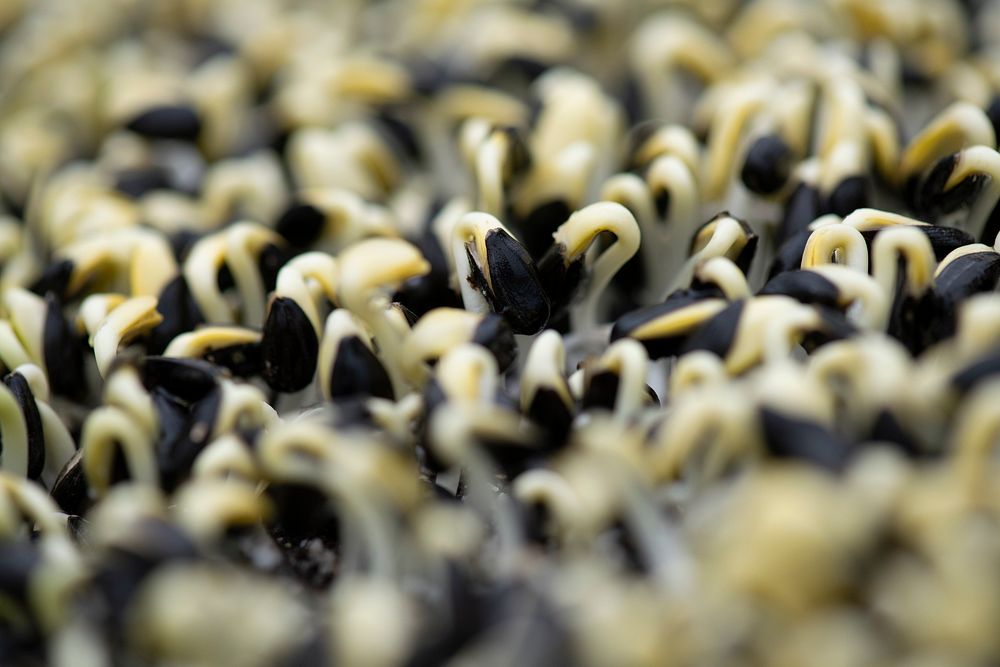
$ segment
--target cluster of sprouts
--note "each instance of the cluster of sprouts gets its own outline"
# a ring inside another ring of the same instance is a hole
[[[370,0],[0,0],[0,664],[61,667],[553,665],[691,667],[976,666],[1000,661],[1000,195],[1000,2],[985,0]]]

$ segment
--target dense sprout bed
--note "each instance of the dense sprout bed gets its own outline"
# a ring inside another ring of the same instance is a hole
[[[1000,437],[1000,159],[1000,2],[932,0],[382,0],[0,0],[0,664],[59,667],[552,665],[985,667],[1000,662],[1000,470],[993,449]]]

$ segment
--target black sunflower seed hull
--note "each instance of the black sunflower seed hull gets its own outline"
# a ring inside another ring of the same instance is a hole
[[[301,390],[310,383],[315,372],[318,356],[319,342],[311,323],[303,310],[293,300],[283,297],[276,297],[272,302],[263,330],[263,336],[261,344],[263,365],[263,377],[272,388],[279,391],[290,392]]]

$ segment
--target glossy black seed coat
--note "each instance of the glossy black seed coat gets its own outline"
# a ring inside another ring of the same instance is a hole
[[[980,193],[985,182],[985,176],[974,173],[946,191],[945,187],[960,158],[960,153],[954,153],[938,160],[930,170],[916,193],[915,206],[919,212],[931,217],[951,212],[969,204]]]
[[[81,461],[82,457],[82,450],[78,450],[76,454],[66,463],[54,482],[51,491],[51,496],[62,511],[70,515],[83,515],[90,506],[89,489],[83,470]]]
[[[583,396],[582,407],[586,410],[597,408],[613,410],[617,398],[620,382],[619,376],[611,371],[600,371],[591,375]]]
[[[901,342],[912,354],[916,355],[941,338],[941,305],[939,297],[932,289],[919,296],[915,297],[904,293],[903,284],[905,277],[902,258],[900,260],[901,267],[898,275],[895,296],[890,311],[887,333]]]
[[[186,404],[194,404],[217,388],[220,371],[216,366],[202,360],[152,356],[148,356],[143,361],[140,368],[143,385],[149,392],[160,390],[174,399]]]
[[[975,242],[974,238],[963,230],[951,227],[935,225],[922,225],[915,228],[927,235],[930,241],[937,260],[942,260],[955,249]]]
[[[552,246],[552,234],[556,232],[559,226],[566,221],[572,212],[568,204],[563,200],[553,200],[539,205],[515,225],[518,234],[533,259],[539,260]]]
[[[980,383],[1000,375],[1000,348],[975,361],[952,376],[950,383],[952,387],[956,389],[959,394],[963,395],[976,387]]]
[[[748,274],[754,258],[759,241],[759,237],[755,234],[751,233],[749,236],[745,245],[734,261],[737,266],[744,274]]]
[[[575,261],[566,266],[564,259],[566,250],[562,244],[551,244],[548,251],[539,261],[538,266],[539,277],[543,288],[548,296],[552,307],[552,319],[566,311],[585,283],[585,266],[582,258]]]
[[[779,274],[768,281],[760,291],[758,295],[785,295],[807,304],[820,304],[836,308],[839,300],[839,291],[836,285],[815,271],[801,270],[791,270]]]
[[[158,298],[157,310],[163,317],[162,321],[154,327],[147,338],[147,350],[152,354],[161,354],[175,337],[194,329],[205,321],[203,316],[190,290],[185,277],[179,274],[163,287]]]
[[[277,276],[281,269],[292,256],[284,246],[268,243],[261,250],[258,256],[257,263],[259,273],[266,291],[271,292],[276,288]]]
[[[172,491],[188,477],[195,460],[209,442],[218,414],[222,398],[221,389],[216,388],[193,405],[188,413],[184,415],[182,425],[177,424],[178,417],[183,416],[176,413],[171,414],[173,407],[163,402],[157,403],[163,423],[173,422],[168,426],[164,426],[156,453],[157,464],[160,474],[160,482],[165,490]]]
[[[391,108],[379,109],[374,117],[375,121],[380,132],[396,149],[397,153],[414,162],[419,162],[424,157],[424,150],[421,144],[421,139],[411,126],[411,124],[405,116],[405,111],[399,112]]]
[[[75,296],[68,293],[68,286],[75,268],[74,264],[69,258],[48,264],[43,271],[42,275],[31,284],[28,290],[40,296],[44,296],[51,293],[57,296],[60,301]]]
[[[641,89],[635,73],[628,72],[622,79],[618,87],[617,97],[621,100],[622,106],[625,112],[627,121],[630,126],[633,126],[641,121],[645,115]],[[630,150],[630,154],[634,151]]]
[[[512,329],[503,318],[495,314],[487,314],[476,327],[471,341],[488,349],[496,359],[499,371],[503,372],[510,368],[517,359],[518,348]]]
[[[462,78],[449,63],[440,59],[433,59],[421,56],[417,56],[406,60],[406,67],[408,71],[410,83],[413,89],[418,95],[427,96],[435,94],[454,82],[460,82]]]
[[[161,389],[155,389],[149,393],[156,413],[158,424],[157,443],[171,443],[183,436],[188,426],[189,416],[192,406],[179,400]],[[206,397],[214,395],[218,390],[213,389]]]
[[[844,217],[858,209],[868,207],[870,200],[870,179],[866,176],[852,176],[846,178],[838,184],[830,194],[827,209],[834,214]]]
[[[499,472],[511,479],[521,474],[528,469],[544,464],[543,458],[544,452],[541,444],[537,441],[526,443],[518,438],[508,438],[495,437],[481,437],[477,439],[477,445],[487,452],[491,460],[497,467]]]
[[[207,351],[204,355],[205,360],[226,369],[236,377],[249,378],[261,375],[263,367],[262,343],[246,343],[244,344],[232,345]]]
[[[794,157],[791,150],[781,137],[774,135],[768,135],[757,138],[747,152],[743,167],[741,171],[741,179],[748,189],[759,194],[772,194],[780,189],[788,179]]]
[[[717,291],[705,292],[682,290],[672,294],[663,303],[638,309],[621,316],[613,325],[610,338],[611,342],[626,337],[634,337],[633,333],[641,327],[658,319],[672,315],[685,308],[696,304],[708,297],[718,296]],[[634,338],[643,345],[652,360],[680,354],[689,332],[676,335],[656,338]]]
[[[1000,206],[995,206],[984,223],[982,232],[978,241],[987,245],[993,246],[1000,235]]]
[[[168,172],[161,167],[153,165],[145,167],[139,167],[120,172],[115,176],[115,189],[131,199],[138,199],[150,192],[157,190],[169,189],[171,185]]]
[[[494,311],[502,315],[508,322],[515,333],[531,335],[540,331],[548,321],[550,310],[550,301],[543,288],[534,263],[524,247],[503,230],[491,230],[487,233],[485,244],[491,284],[480,286]]]
[[[558,449],[564,445],[569,434],[574,416],[573,406],[567,406],[562,397],[556,390],[549,387],[539,387],[525,413],[546,435],[543,442],[547,450]]]
[[[793,191],[786,203],[778,240],[781,242],[807,229],[808,225],[824,213],[820,192],[813,186],[806,183],[800,183]]]
[[[331,428],[348,430],[357,429],[364,431],[369,431],[379,428],[379,424],[369,405],[369,396],[357,395],[328,404],[328,418],[326,422]]]
[[[324,213],[312,205],[304,203],[296,203],[291,206],[280,216],[275,225],[275,231],[283,237],[292,246],[298,248],[305,248],[316,242],[322,233],[325,226],[326,220]]]
[[[63,313],[58,299],[50,292],[46,297],[46,316],[43,334],[43,356],[51,391],[57,395],[76,398],[81,396],[87,391],[84,368],[84,341],[75,331]]]
[[[168,239],[175,258],[179,263],[183,262],[196,242],[201,239],[203,235],[191,230],[183,229],[168,235]]]
[[[394,400],[394,394],[390,378],[379,359],[363,341],[353,335],[341,340],[338,345],[330,377],[329,393],[332,400],[356,396],[370,396]]]
[[[712,352],[721,357],[725,357],[735,340],[738,327],[745,305],[745,301],[735,301],[710,319],[689,336],[683,345],[681,352],[685,353],[696,350],[706,350]]]
[[[852,446],[822,425],[786,415],[768,408],[761,408],[760,415],[767,450],[775,457],[793,459],[808,463],[832,472],[842,472],[852,454]]]
[[[13,372],[3,378],[4,383],[14,396],[19,405],[25,421],[27,437],[28,459],[28,479],[38,480],[44,467],[46,454],[44,433],[42,427],[41,417],[32,391],[26,379],[21,373]],[[4,445],[0,441],[0,453]]]
[[[821,322],[818,328],[805,332],[800,343],[807,352],[811,353],[816,349],[827,343],[848,338],[857,334],[858,330],[847,318],[843,312],[834,308],[820,304],[813,305],[819,314]]]
[[[780,245],[769,269],[768,278],[772,279],[782,273],[799,269],[802,264],[802,258],[811,233],[807,228],[791,236]]]
[[[980,252],[966,254],[948,263],[934,279],[934,289],[943,301],[956,305],[973,294],[995,290],[1000,279],[1000,255],[995,252]]]
[[[912,435],[903,426],[895,415],[887,409],[883,409],[879,413],[866,440],[890,443],[908,456],[916,458],[928,455],[922,449]]]
[[[295,301],[286,297],[274,297],[264,326],[262,341],[263,377],[270,387],[279,391],[292,392],[301,390],[311,382],[317,364],[319,343],[316,333],[307,315]]]
[[[276,525],[280,526],[282,536],[295,541],[322,536],[334,543],[338,539],[340,527],[339,522],[325,494],[313,487],[297,483],[287,482],[270,484],[266,492],[276,508]]]
[[[924,233],[930,242],[936,258],[939,261],[945,258],[954,249],[976,242],[973,237],[964,231],[951,227],[936,225],[913,225],[912,228]],[[862,236],[866,243],[870,256],[873,251],[873,245],[876,237],[884,229],[880,227],[861,231]]]
[[[976,293],[989,292],[995,289],[1000,281],[1000,255],[993,252],[969,253],[952,261],[934,278],[934,293],[936,297],[935,332],[939,340],[954,334],[956,326],[958,309],[963,301]]]
[[[192,141],[196,139],[202,130],[202,122],[196,111],[188,106],[159,106],[150,108],[140,113],[126,124],[126,129],[151,139],[171,139]]]
[[[433,233],[427,232],[411,240],[431,266],[429,273],[407,280],[393,296],[393,301],[401,303],[415,314],[418,319],[431,310],[441,307],[463,308],[460,295],[452,287],[450,266],[443,250]]]

